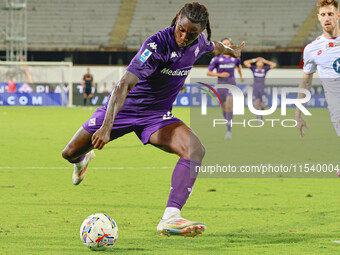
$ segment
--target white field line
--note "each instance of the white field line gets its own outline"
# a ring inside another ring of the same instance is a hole
[[[91,169],[98,170],[117,170],[134,169],[167,169],[174,168],[174,166],[168,167],[91,167]],[[73,170],[73,168],[72,166],[68,167],[47,167],[49,166],[43,167],[20,167],[6,166],[4,167],[0,167],[0,170],[7,169],[44,169],[59,170],[68,169]]]
[[[340,161],[332,161],[330,162],[314,162],[294,163],[267,163],[252,165],[244,165],[247,166],[259,166],[265,165],[277,166],[275,165],[282,166],[280,165],[285,166],[300,165],[309,164],[313,165],[322,164],[340,164]],[[135,169],[166,169],[175,168],[175,164],[174,166],[153,167],[91,167],[91,169],[95,169],[100,170],[104,169],[105,170],[114,170]],[[71,167],[48,167],[50,166],[43,167],[39,166],[29,167],[9,166],[0,166],[0,170],[5,169],[57,169],[55,170],[61,169],[59,170],[66,169],[73,169],[72,165],[69,166]],[[239,168],[242,166],[237,166],[235,167]]]

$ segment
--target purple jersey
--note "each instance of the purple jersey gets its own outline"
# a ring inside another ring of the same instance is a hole
[[[201,33],[195,41],[191,44],[189,48],[181,48],[176,44],[174,34],[174,27],[169,27],[158,32],[147,39],[143,44],[140,49],[127,68],[128,71],[134,74],[140,79],[135,87],[128,94],[122,109],[135,112],[144,111],[170,111],[174,102],[196,60],[206,53],[212,52],[214,48],[214,44],[208,41],[204,33]]]
[[[264,89],[265,85],[265,79],[267,72],[271,69],[270,66],[267,65],[265,66],[260,70],[259,71],[255,65],[252,65],[250,68],[250,69],[253,73],[254,81],[254,86],[253,84],[254,89]]]
[[[231,75],[227,78],[222,78],[218,77],[218,83],[221,84],[231,84],[236,85],[234,71],[236,66],[240,66],[241,62],[240,58],[227,57],[224,55],[219,55],[221,56],[216,56],[212,59],[208,68],[209,71],[214,71],[212,70],[216,69],[217,73],[227,72]]]

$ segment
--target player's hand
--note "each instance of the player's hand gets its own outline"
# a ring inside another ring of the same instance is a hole
[[[101,150],[105,145],[106,144],[110,141],[110,132],[106,129],[102,127],[96,131],[93,135],[91,139],[93,147],[96,149]]]
[[[227,78],[231,75],[227,72],[221,72],[223,73],[218,73],[218,77],[223,78]]]
[[[301,136],[301,137],[305,136],[305,131],[304,133],[303,128],[304,126],[307,131],[309,130],[304,119],[301,117],[296,117],[297,125],[298,130],[299,128],[299,132]]]
[[[241,52],[245,45],[245,44],[244,40],[241,44],[242,45],[236,46],[238,45],[233,45],[230,47],[234,50],[233,55],[234,58],[237,58],[241,56]]]
[[[243,82],[246,80],[244,78],[240,78],[240,81]]]

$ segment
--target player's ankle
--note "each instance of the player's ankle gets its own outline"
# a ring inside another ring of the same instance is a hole
[[[166,207],[166,208],[163,215],[162,220],[165,220],[170,218],[171,217],[176,216],[180,217],[180,209],[179,209],[175,207]]]

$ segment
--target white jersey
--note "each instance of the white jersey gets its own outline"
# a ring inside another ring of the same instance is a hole
[[[309,74],[316,72],[318,69],[318,73],[323,85],[328,106],[332,122],[337,132],[338,136],[340,136],[340,36],[333,38],[328,38],[322,35],[314,41],[308,45],[306,47],[304,51],[304,65],[303,69],[304,73]]]

